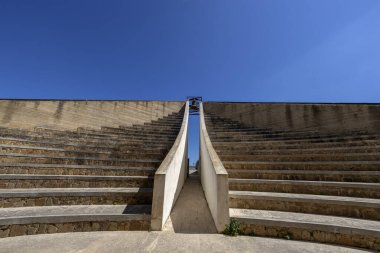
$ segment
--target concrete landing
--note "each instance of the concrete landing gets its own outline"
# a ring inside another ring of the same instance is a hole
[[[201,185],[199,176],[197,172],[191,171],[178,198],[176,203],[164,228],[164,231],[169,231],[177,233],[191,233],[196,234],[217,233],[217,231],[212,217]]]
[[[124,232],[96,232],[52,234],[27,236],[22,236],[0,239],[0,253],[49,253],[53,252],[66,253],[111,253],[146,252],[205,252],[209,253],[214,252],[250,252],[269,253],[273,252],[280,253],[313,253],[317,252],[332,253],[362,253],[366,251],[337,246],[289,240],[245,236],[229,237],[218,234],[185,234],[166,232],[141,232],[128,231]]]

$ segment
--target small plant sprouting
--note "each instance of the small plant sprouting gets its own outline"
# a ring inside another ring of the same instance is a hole
[[[285,235],[285,239],[290,240],[294,239],[293,238],[293,235],[289,232]]]
[[[240,234],[240,223],[239,221],[235,219],[231,219],[230,224],[226,226],[225,230],[222,232],[226,235],[232,236],[236,236]]]

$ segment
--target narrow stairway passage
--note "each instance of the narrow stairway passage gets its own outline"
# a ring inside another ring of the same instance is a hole
[[[176,203],[164,228],[165,231],[172,231],[176,233],[187,233],[194,234],[217,233],[217,231],[211,214],[201,185],[199,176],[197,172],[191,171],[178,198]]]

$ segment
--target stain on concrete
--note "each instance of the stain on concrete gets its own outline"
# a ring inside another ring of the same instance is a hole
[[[292,112],[291,105],[287,104],[286,107],[286,116],[287,124],[288,128],[293,129],[293,123]]]
[[[2,122],[3,124],[7,124],[7,123],[11,122],[12,118],[12,117],[17,109],[17,106],[13,106],[18,103],[16,102],[18,101],[9,101],[6,107],[3,118],[2,117]]]
[[[62,117],[64,106],[65,101],[59,101],[58,104],[56,111],[54,114],[54,117],[57,121],[61,119]]]

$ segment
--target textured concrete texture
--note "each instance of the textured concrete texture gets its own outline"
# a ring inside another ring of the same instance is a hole
[[[235,252],[254,252],[267,253],[271,252],[282,253],[313,253],[317,252],[332,253],[361,253],[366,251],[344,247],[321,244],[287,240],[266,238],[244,236],[230,237],[218,234],[183,234],[167,232],[138,232],[133,231],[123,232],[106,232],[72,233],[24,236],[0,239],[0,253],[48,253],[52,252],[69,253],[114,253],[137,252]]]
[[[193,234],[216,233],[217,231],[202,189],[199,176],[197,172],[193,172],[186,181],[183,188],[171,213],[169,219],[164,228],[165,231],[172,231],[176,233],[189,233]]]
[[[155,173],[152,206],[151,230],[160,231],[166,222],[177,199],[188,175],[188,132],[189,102],[186,102],[185,111],[180,131],[171,149]]]
[[[228,184],[228,175],[212,144],[207,131],[204,117],[203,106],[203,102],[200,105],[200,167],[200,173],[202,185],[205,195],[207,201],[217,229],[220,232],[224,230],[226,225],[229,223]]]
[[[341,132],[365,129],[370,132],[380,132],[380,104],[327,104],[287,103],[242,103],[204,102],[205,113],[213,113],[219,116],[234,120],[246,126],[250,126],[270,128],[273,130],[317,130],[321,132]]]
[[[19,128],[33,128],[37,126],[52,126],[65,129],[74,129],[81,127],[99,128],[102,126],[112,126],[140,124],[161,118],[175,112],[179,112],[184,105],[184,102],[150,101],[83,101],[47,100],[0,100],[0,126]]]

